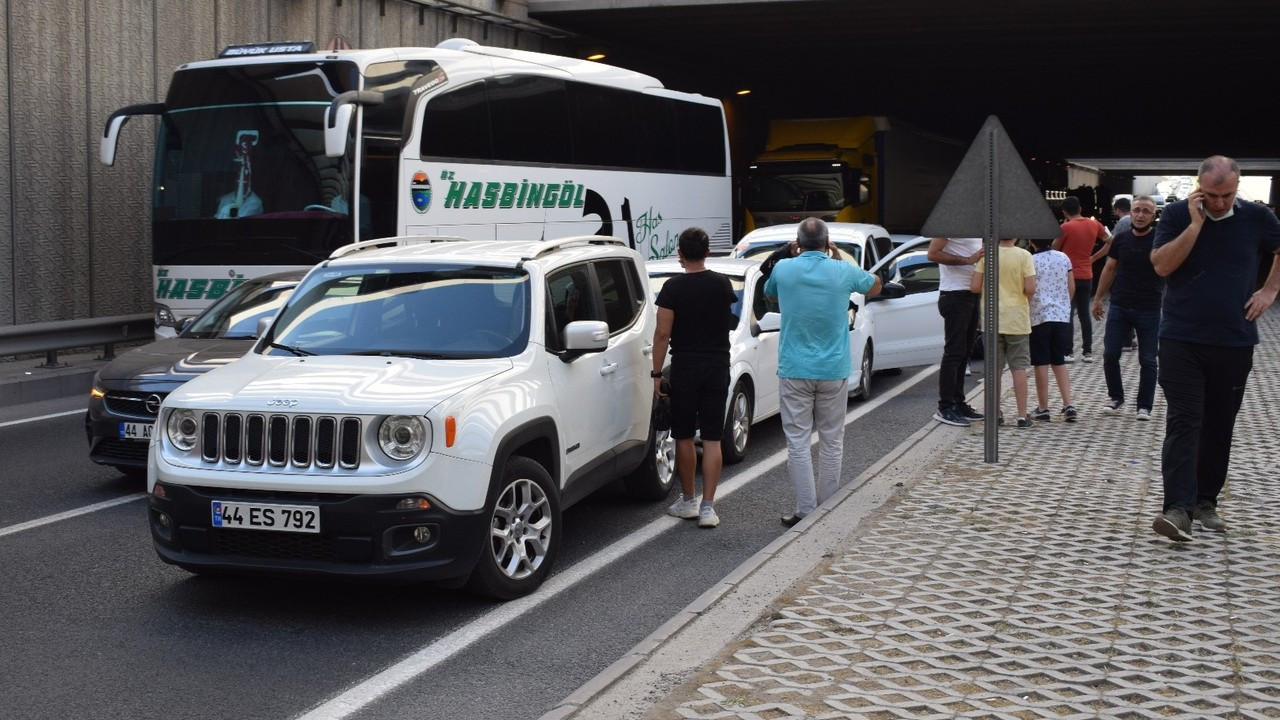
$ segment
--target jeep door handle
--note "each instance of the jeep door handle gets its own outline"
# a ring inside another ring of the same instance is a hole
[[[604,376],[614,373],[618,368],[619,364],[615,362],[601,367],[600,372],[601,375]]]
[[[648,357],[652,356],[653,349],[653,345],[647,345],[642,348],[642,354]]]

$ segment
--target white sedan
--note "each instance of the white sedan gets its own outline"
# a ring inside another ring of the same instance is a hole
[[[874,372],[938,362],[943,344],[942,320],[937,311],[938,271],[936,264],[927,260],[927,237],[895,249],[873,269],[890,282],[882,293],[868,302],[861,294],[851,295],[850,322],[851,361],[850,374],[850,394],[867,400],[872,394],[871,379]],[[725,463],[741,462],[749,445],[751,425],[780,412],[777,380],[779,313],[768,311],[763,291],[759,257],[753,259],[707,258],[707,268],[728,276],[739,301],[732,307],[738,322],[730,334],[730,390],[722,446]],[[651,288],[655,295],[667,280],[684,272],[677,260],[669,259],[647,262]]]

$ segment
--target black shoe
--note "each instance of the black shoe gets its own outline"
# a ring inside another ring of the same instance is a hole
[[[958,412],[956,407],[951,407],[944,410],[937,410],[933,416],[933,419],[944,424],[960,427],[967,427],[971,424],[969,419],[965,418]]]
[[[979,421],[984,420],[985,417],[983,413],[979,412],[966,403],[962,403],[954,407],[955,412],[965,419],[972,421]]]
[[[1209,530],[1221,532],[1226,530],[1226,523],[1216,510],[1216,504],[1208,500],[1199,500],[1192,514],[1193,519],[1201,523],[1202,527]]]
[[[1171,540],[1181,542],[1192,541],[1191,523],[1192,519],[1184,509],[1175,507],[1157,516],[1154,520],[1152,526],[1155,532]]]
[[[805,516],[794,514],[788,514],[781,517],[781,524],[787,527],[792,527],[799,523]]]

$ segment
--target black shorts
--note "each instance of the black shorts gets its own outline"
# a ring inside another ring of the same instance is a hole
[[[1072,326],[1070,322],[1044,322],[1032,327],[1030,347],[1031,366],[1058,365],[1065,365],[1065,356],[1071,352],[1072,346]]]
[[[723,434],[725,406],[728,398],[729,367],[727,362],[718,362],[700,359],[682,361],[674,358],[671,369],[671,435],[676,440],[693,438],[696,430],[700,430],[702,439],[709,441],[719,441]]]

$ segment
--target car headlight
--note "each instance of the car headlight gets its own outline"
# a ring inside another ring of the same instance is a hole
[[[379,444],[384,453],[392,459],[402,461],[414,458],[430,445],[430,437],[423,419],[411,416],[397,415],[388,417],[381,423],[378,434]]]
[[[170,413],[166,425],[167,434],[170,441],[178,450],[188,451],[194,448],[197,441],[199,425],[195,412],[188,409],[177,409]]]

